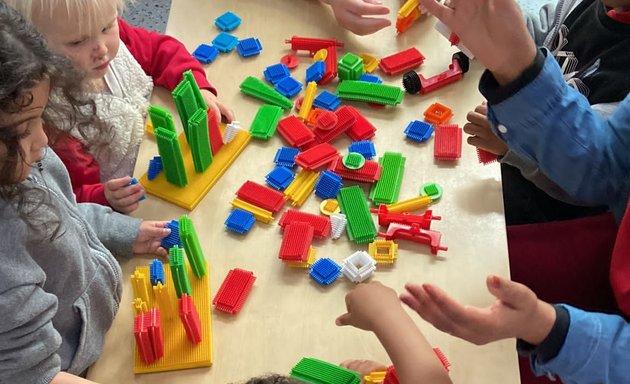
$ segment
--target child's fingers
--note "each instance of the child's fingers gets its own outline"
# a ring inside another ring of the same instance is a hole
[[[219,101],[218,106],[220,112],[220,116],[224,117],[228,123],[230,123],[235,119],[235,115],[232,109],[228,107],[224,104],[220,102]]]
[[[484,101],[482,104],[477,106],[474,111],[485,116],[487,116],[488,112],[487,111],[487,103]]]
[[[463,128],[463,130],[466,134],[475,136],[479,136],[484,137],[488,135],[489,131],[489,129],[487,128],[474,123],[466,123]]]
[[[356,33],[360,35],[368,35],[376,32],[391,25],[391,21],[387,19],[373,18],[360,18],[355,21],[355,25]]]
[[[435,0],[420,0],[421,5],[425,7],[429,13],[433,14],[436,17],[443,22],[447,23],[445,22],[454,14],[454,10],[445,6],[441,4]]]
[[[107,188],[113,191],[124,187],[128,185],[132,180],[132,178],[128,176],[123,177],[115,179],[108,180],[106,184]]]
[[[110,196],[114,199],[118,201],[138,194],[138,198],[144,194],[144,188],[139,184],[135,184],[129,186],[113,190],[110,192]]]
[[[127,207],[138,203],[143,194],[143,190],[139,190],[129,195],[119,198],[116,197],[114,202],[109,202],[119,207]]]
[[[148,226],[143,229],[143,235],[148,239],[161,239],[167,236],[171,233],[171,228],[166,228],[159,222],[155,222]]]
[[[125,206],[116,206],[115,209],[119,212],[125,214],[129,214],[136,210],[139,206],[139,203],[138,202]]]
[[[475,110],[476,111],[471,111],[467,113],[466,118],[468,122],[478,125],[481,127],[490,127],[490,123],[487,118],[487,115],[480,113]]]
[[[349,313],[345,313],[336,318],[335,323],[338,326],[344,326],[351,325],[351,314]]]
[[[524,285],[510,280],[505,280],[498,276],[492,275],[487,278],[486,282],[489,292],[493,294],[498,299],[508,306],[516,309],[521,308],[537,299],[534,293]]]
[[[352,13],[362,16],[371,15],[386,15],[390,13],[390,9],[388,7],[381,4],[369,2],[361,1],[352,4],[352,5],[348,10]]]

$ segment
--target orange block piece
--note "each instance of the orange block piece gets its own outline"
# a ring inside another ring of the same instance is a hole
[[[424,112],[424,120],[432,124],[444,124],[450,120],[453,115],[452,109],[437,102],[430,105]]]

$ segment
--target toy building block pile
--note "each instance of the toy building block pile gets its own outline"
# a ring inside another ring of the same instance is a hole
[[[192,56],[202,63],[207,64],[212,63],[217,57],[219,53],[229,53],[235,48],[242,57],[246,58],[258,55],[263,49],[261,43],[257,38],[251,37],[240,39],[229,32],[235,30],[241,23],[241,18],[237,15],[231,12],[226,12],[215,19],[214,25],[221,31],[212,41],[210,45],[206,44],[201,44],[192,52]]]
[[[134,336],[136,348],[134,354],[134,373],[145,373],[166,371],[208,366],[212,365],[212,339],[211,328],[209,286],[206,263],[194,228],[189,218],[185,215],[180,218],[176,233],[179,239],[169,238],[169,268],[164,268],[163,263],[156,259],[148,266],[137,267],[131,278],[134,294]],[[188,263],[183,257],[184,249]],[[178,244],[183,244],[183,250]]]

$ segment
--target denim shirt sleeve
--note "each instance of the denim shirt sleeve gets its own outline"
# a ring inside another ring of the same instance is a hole
[[[567,305],[561,305],[569,312],[570,320],[570,326],[563,346],[556,357],[544,363],[531,357],[532,368],[537,375],[558,375],[565,384],[626,383],[630,380],[630,325],[621,316],[583,311]]]
[[[625,210],[630,182],[630,95],[623,100],[616,111],[605,121],[591,108],[586,98],[565,83],[556,61],[551,55],[547,53],[542,69],[533,79],[507,97],[489,105],[489,117],[495,132],[516,154],[537,164],[545,175],[574,199],[591,204],[609,204],[619,219]],[[479,89],[490,101],[498,85],[486,73]]]

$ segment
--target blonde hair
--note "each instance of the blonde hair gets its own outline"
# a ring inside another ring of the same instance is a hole
[[[23,17],[32,22],[36,19],[48,18],[51,19],[54,11],[61,9],[66,11],[69,16],[73,14],[85,15],[86,17],[78,20],[80,30],[89,30],[102,11],[107,5],[115,4],[119,16],[121,16],[128,3],[133,3],[135,0],[4,0],[5,3],[18,11]]]

